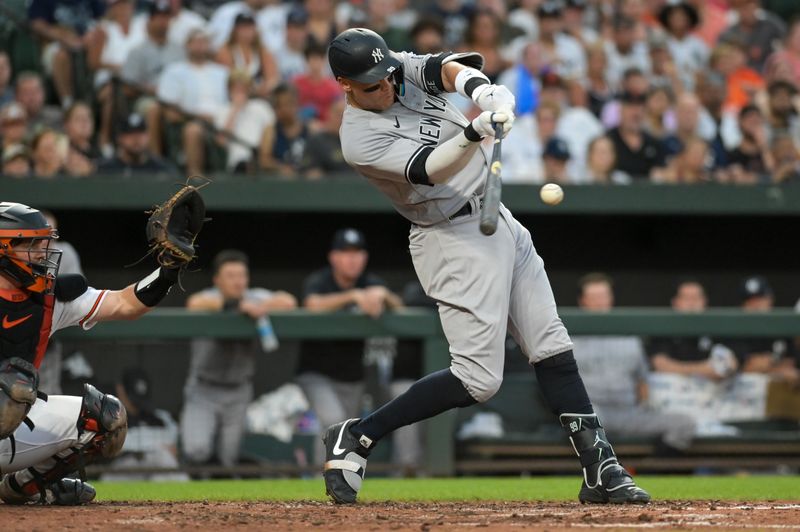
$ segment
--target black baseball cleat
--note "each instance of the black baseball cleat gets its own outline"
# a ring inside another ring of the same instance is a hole
[[[326,462],[324,468],[324,479],[327,493],[336,503],[347,504],[355,502],[365,474],[366,460],[373,442],[365,436],[358,438],[350,432],[349,428],[360,420],[355,418],[332,425],[327,429],[323,438],[326,448]]]
[[[599,420],[595,414],[570,414],[566,413],[559,416],[562,425],[566,431],[583,468],[583,481],[579,496],[580,503],[615,504],[648,504],[651,498],[647,492],[635,484],[631,475],[620,465],[611,445]]]
[[[585,477],[579,493],[579,499],[581,503],[610,504],[648,504],[651,498],[648,492],[636,485],[631,476],[622,466],[616,463],[616,459],[609,459],[609,463],[601,468],[598,483],[590,488]]]

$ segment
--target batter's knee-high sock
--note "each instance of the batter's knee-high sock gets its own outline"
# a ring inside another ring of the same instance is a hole
[[[354,425],[350,429],[352,433],[359,437],[364,435],[376,442],[386,435],[399,428],[431,417],[456,407],[464,407],[469,406],[477,402],[467,391],[462,382],[448,369],[444,369],[426,376],[415,383],[404,393],[383,406]]]
[[[544,360],[534,365],[540,386],[553,412],[557,415],[573,446],[584,471],[584,478],[587,485],[592,488],[598,485],[602,474],[609,475],[619,464],[600,422],[595,414],[576,364],[572,351],[570,350]]]
[[[576,363],[572,349],[535,363],[534,367],[539,385],[545,398],[554,414],[559,415],[564,413],[593,414],[594,412]]]

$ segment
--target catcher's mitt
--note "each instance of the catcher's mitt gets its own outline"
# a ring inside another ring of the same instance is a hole
[[[205,205],[198,188],[187,184],[164,203],[155,207],[147,221],[146,232],[149,248],[148,254],[153,254],[160,265],[166,268],[181,269],[187,266],[195,256],[195,249],[194,242],[201,229],[205,220]]]

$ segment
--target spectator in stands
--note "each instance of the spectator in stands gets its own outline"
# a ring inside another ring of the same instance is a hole
[[[690,87],[694,87],[695,81],[693,72],[692,74],[691,81],[684,79],[686,75],[678,69],[671,53],[668,40],[663,34],[653,32],[648,41],[651,70],[649,78],[652,86],[669,90],[675,95],[681,94]]]
[[[397,10],[398,4],[395,0],[371,0],[366,3],[365,10],[366,22],[364,26],[380,34],[386,42],[389,49],[398,51],[409,49],[410,43],[408,28],[402,28],[392,24],[392,17]]]
[[[227,2],[221,4],[214,12],[205,28],[211,38],[210,45],[213,50],[218,50],[224,46],[229,39],[235,24],[236,17],[240,14],[247,14],[254,19],[265,4],[265,0],[243,0],[239,1]]]
[[[4,147],[21,143],[24,144],[27,134],[27,114],[24,108],[18,102],[10,102],[0,108],[0,145]]]
[[[366,269],[368,255],[364,234],[355,229],[343,228],[335,232],[328,257],[329,266],[314,272],[305,279],[303,290],[303,306],[309,310],[318,312],[341,311],[360,311],[373,318],[379,318],[385,311],[402,308],[402,300],[387,288],[384,281]],[[321,427],[325,427],[336,420],[360,416],[362,407],[361,400],[364,389],[364,365],[365,343],[361,340],[321,341],[306,340],[301,343],[297,382],[302,388],[319,420]],[[321,464],[326,456],[320,440],[315,449],[315,462]]]
[[[308,39],[308,15],[303,9],[296,7],[289,11],[286,17],[285,28],[285,39],[275,51],[275,58],[281,79],[288,80],[299,74],[306,72],[307,68],[305,57],[305,51]]]
[[[593,45],[599,42],[600,36],[597,30],[586,23],[585,13],[589,3],[589,0],[566,0],[564,10],[564,26],[563,31],[575,39],[585,48]]]
[[[632,94],[641,97],[643,102],[646,102],[646,97],[650,89],[649,79],[642,70],[634,67],[627,70],[623,73],[620,89],[615,94],[614,98],[606,103],[602,110],[601,115],[602,125],[608,130],[620,125],[622,103],[621,99],[624,94]]]
[[[302,166],[303,175],[310,179],[318,179],[326,177],[332,173],[350,173],[350,168],[344,160],[339,135],[345,103],[342,98],[332,104],[327,114],[327,119],[324,123],[322,130],[309,136],[304,155]]]
[[[168,411],[153,406],[151,379],[147,372],[140,368],[125,369],[116,385],[115,393],[125,407],[128,415],[128,427],[125,442],[121,451],[110,464],[111,471],[100,476],[103,481],[186,481],[189,477],[184,473],[140,473],[134,472],[118,473],[113,471],[120,469],[175,469],[180,466],[177,457],[178,425]]]
[[[74,54],[83,53],[89,42],[89,32],[94,22],[102,16],[107,4],[101,0],[31,0],[28,6],[28,17],[33,32],[44,39],[46,43],[42,51],[42,64],[47,75],[51,76],[61,105],[65,108],[72,104],[76,79],[73,78],[74,66]]]
[[[621,98],[621,118],[619,126],[609,131],[608,135],[614,144],[617,156],[615,169],[625,173],[635,180],[642,180],[652,178],[657,178],[665,165],[664,153],[660,142],[643,130],[643,116],[644,96],[626,91]]]
[[[607,102],[613,100],[614,92],[607,78],[607,60],[605,47],[600,43],[590,46],[587,50],[587,75],[585,81],[589,103],[589,110],[599,119],[602,111]]]
[[[723,105],[726,98],[726,86],[725,81],[718,73],[708,71],[697,75],[696,93],[702,105],[700,115],[700,131],[715,131],[714,135],[710,140],[710,145],[714,154],[714,167],[718,169],[727,167],[727,147],[733,148],[739,142],[740,138],[737,116],[733,113],[724,109]]]
[[[732,351],[724,345],[716,342],[709,336],[696,337],[651,337],[647,347],[648,355],[654,371],[703,377],[716,381],[728,378],[735,373],[739,366],[736,357]],[[705,311],[707,304],[705,291],[701,283],[695,280],[688,279],[678,282],[671,304],[673,310],[680,313],[697,313]]]
[[[681,152],[688,139],[698,136],[700,125],[700,112],[702,107],[699,99],[694,93],[686,92],[678,97],[675,107],[675,131],[662,140],[666,157],[669,159]]]
[[[539,18],[539,42],[542,54],[542,64],[566,79],[582,79],[586,74],[586,60],[585,53],[580,43],[573,37],[562,32],[564,26],[563,11],[563,6],[559,0],[546,0],[537,7],[537,14]]]
[[[293,78],[292,83],[297,91],[298,100],[301,115],[312,121],[325,122],[327,118],[327,114],[331,104],[341,98],[341,90],[337,82],[330,73],[327,61],[327,46],[312,42],[307,45],[305,52],[305,57],[308,71]]]
[[[511,65],[502,57],[500,49],[501,43],[501,21],[493,11],[481,7],[471,12],[467,19],[468,23],[463,36],[462,43],[458,49],[459,52],[474,51],[480,53],[484,58],[484,65],[482,70],[493,84],[501,73]]]
[[[800,382],[800,371],[796,365],[793,342],[792,338],[771,338],[758,337],[734,339],[730,340],[729,344],[738,357],[741,371],[746,372],[767,374],[777,380],[783,380],[794,384]],[[743,280],[740,291],[742,301],[741,308],[747,312],[760,313],[772,311],[774,305],[774,296],[773,291],[766,278],[759,276],[753,276]]]
[[[0,107],[1,107],[10,102],[14,101],[15,97],[14,89],[10,83],[12,76],[12,69],[10,59],[8,53],[4,50],[0,50]]]
[[[149,13],[146,24],[147,37],[144,41],[130,51],[122,67],[121,77],[127,85],[124,87],[126,95],[134,100],[133,107],[135,112],[145,117],[151,144],[150,148],[153,153],[162,153],[161,142],[161,110],[155,99],[160,76],[167,65],[181,61],[185,58],[184,43],[178,44],[168,38],[177,20],[173,16],[173,8],[168,0],[155,0],[149,4]],[[188,10],[180,9],[181,13]]]
[[[308,122],[300,115],[297,94],[296,90],[289,85],[281,84],[273,91],[272,103],[276,118],[275,133],[271,147],[263,162],[262,166],[268,170],[277,170],[281,176],[290,177],[296,175],[297,169],[301,166],[309,133]]]
[[[243,173],[258,165],[260,160],[264,160],[272,144],[275,132],[275,115],[270,104],[259,98],[251,98],[252,81],[248,73],[236,70],[231,72],[228,83],[229,104],[225,105],[218,110],[215,121],[215,125],[219,131],[227,133],[234,137],[218,135],[216,141],[227,149],[227,170],[236,173]]]
[[[587,150],[587,160],[585,176],[588,183],[597,184],[629,184],[631,180],[630,176],[615,169],[616,163],[616,154],[614,144],[607,136],[603,135],[595,138],[589,144]]]
[[[135,176],[140,177],[174,177],[178,175],[177,169],[169,162],[156,156],[148,150],[149,140],[144,119],[141,115],[131,114],[117,126],[117,149],[114,157],[100,161],[98,165],[98,173],[107,175],[114,174],[127,178]]]
[[[723,76],[726,81],[726,99],[724,105],[725,109],[735,113],[745,106],[753,102],[756,95],[765,89],[765,82],[759,73],[746,65],[746,50],[736,37],[731,37],[731,41],[727,43],[721,43],[713,49],[709,63],[711,70]]]
[[[732,38],[741,39],[742,44],[747,52],[747,65],[758,72],[762,72],[767,58],[774,50],[775,44],[781,41],[786,32],[786,26],[780,19],[773,14],[760,8],[761,0],[729,0],[737,16],[736,22],[719,37],[720,42],[726,42]]]
[[[713,177],[711,167],[712,156],[707,142],[698,136],[691,136],[682,142],[680,151],[670,160],[666,169],[655,179],[659,182],[670,183],[694,184],[712,181]]]
[[[597,412],[602,417],[605,430],[614,437],[659,437],[659,446],[657,450],[661,454],[674,454],[688,448],[696,431],[696,425],[693,418],[684,414],[656,412],[647,406],[648,392],[647,378],[649,371],[642,340],[634,336],[583,336],[577,335],[572,337],[574,345],[573,351],[588,393]],[[579,279],[578,304],[582,310],[593,313],[607,313],[614,307],[614,296],[611,278],[601,273],[590,273]]]
[[[234,466],[238,461],[241,438],[244,430],[246,409],[253,397],[253,379],[256,367],[256,359],[264,353],[255,334],[251,339],[220,340],[208,338],[197,338],[192,340],[189,372],[184,390],[184,404],[180,422],[182,452],[188,462],[194,464],[208,463],[214,458],[224,466]],[[254,320],[267,316],[270,312],[295,309],[297,300],[290,293],[250,287],[249,258],[239,250],[222,250],[213,258],[213,287],[192,294],[186,302],[187,310],[206,312],[232,312],[244,315]]]
[[[65,112],[64,131],[69,142],[68,160],[67,166],[79,170],[80,175],[88,175],[94,171],[94,164],[101,156],[100,152],[93,143],[94,127],[94,118],[90,106],[84,102],[76,101]]]
[[[770,83],[767,90],[768,98],[768,103],[766,111],[766,119],[769,139],[771,142],[775,135],[782,133],[788,134],[800,140],[800,117],[798,117],[798,108],[795,102],[798,92],[797,87],[793,83],[783,80],[778,80]]]
[[[444,26],[438,18],[428,17],[418,19],[410,31],[411,40],[410,47],[410,51],[419,55],[432,54],[438,53],[444,50]]]
[[[512,29],[523,33],[522,38],[529,40],[537,40],[539,35],[539,23],[536,11],[543,0],[521,0],[515,3],[516,7],[510,11],[507,19],[508,23]]]
[[[616,90],[620,87],[624,73],[631,69],[637,69],[642,73],[650,71],[650,63],[647,44],[636,37],[636,20],[623,16],[616,16],[613,20],[613,35],[611,40],[606,42],[605,48],[608,66],[606,74],[609,82]]]
[[[27,148],[22,144],[11,144],[3,147],[2,154],[2,168],[0,171],[0,175],[17,178],[22,178],[29,177],[31,173],[31,163],[28,154]]]
[[[570,160],[570,153],[568,144],[562,139],[558,137],[551,137],[544,146],[542,154],[542,159],[544,170],[544,178],[546,182],[550,182],[562,184],[566,184],[571,182],[572,178],[568,173],[568,169],[567,165]]]
[[[94,87],[100,110],[99,146],[108,157],[113,150],[111,135],[113,86],[109,83],[113,75],[118,75],[130,51],[145,41],[147,36],[146,25],[142,19],[134,19],[134,0],[109,0],[106,14],[95,29],[91,32],[87,48],[87,63],[94,74]]]
[[[500,74],[496,83],[510,88],[516,97],[515,114],[517,118],[533,113],[538,106],[541,87],[539,77],[541,67],[540,62],[540,51],[538,43],[534,41],[526,44],[520,50],[520,56],[516,63]]]
[[[761,111],[755,105],[747,105],[740,110],[739,117],[739,126],[742,136],[740,144],[728,154],[728,171],[731,181],[744,184],[765,183],[769,182],[775,166],[768,144],[766,125]]]
[[[800,152],[794,141],[793,137],[786,133],[779,133],[773,138],[772,145],[772,155],[775,162],[775,169],[772,175],[773,182],[778,183],[795,183],[800,182]]]
[[[239,13],[234,20],[234,25],[227,43],[220,48],[216,55],[216,61],[225,66],[230,70],[238,70],[247,73],[253,81],[252,92],[259,97],[266,98],[280,81],[280,73],[272,55],[263,44],[259,36],[253,16],[247,13]]]
[[[343,28],[338,28],[335,15],[335,4],[333,0],[304,0],[302,4],[309,17],[308,21],[309,39],[314,42],[323,45],[329,44]]]
[[[783,43],[783,47],[772,54],[767,60],[765,67],[765,77],[770,82],[779,80],[788,81],[796,86],[800,85],[800,18],[795,18],[791,23]]]
[[[168,128],[167,133],[168,153],[174,153],[178,145],[182,147],[186,162],[186,169],[189,174],[199,174],[203,172],[207,163],[213,168],[224,159],[224,153],[216,144],[206,130],[206,125],[213,123],[213,118],[218,109],[228,101],[227,89],[228,73],[226,68],[209,60],[209,38],[203,30],[193,30],[187,39],[186,48],[187,60],[170,64],[164,69],[158,84],[157,94],[159,99],[169,105],[164,112]]]
[[[708,46],[698,37],[692,33],[699,26],[699,13],[693,5],[685,1],[667,4],[662,7],[658,15],[658,19],[667,32],[667,42],[669,50],[685,89],[691,91],[694,87],[695,74],[706,67],[710,53]]]
[[[60,129],[63,122],[63,114],[60,108],[45,104],[45,92],[42,78],[38,73],[30,72],[22,72],[17,76],[15,93],[17,102],[25,109],[27,117],[28,134],[34,133],[36,129],[43,127],[54,129]]]
[[[668,134],[668,129],[674,119],[673,106],[674,100],[672,94],[668,88],[654,86],[646,93],[644,108],[644,127],[645,131],[658,140],[663,140]]]
[[[463,36],[468,23],[468,17],[471,12],[473,7],[462,0],[437,0],[433,3],[429,3],[422,15],[424,17],[436,18],[442,22],[444,29],[444,41],[445,49],[452,49],[459,45]]]
[[[32,172],[34,176],[44,178],[54,178],[63,175],[66,171],[65,166],[68,143],[67,138],[54,130],[48,128],[44,128],[34,135],[31,141]]]
[[[184,0],[152,0],[151,6],[150,10],[161,11],[165,3],[169,8],[171,16],[167,38],[168,42],[182,50],[184,47],[189,34],[192,30],[205,28],[207,23],[204,17],[192,10],[184,7]],[[191,2],[193,7],[196,2]]]
[[[505,139],[502,152],[503,164],[503,177],[505,181],[513,182],[540,183],[544,181],[545,174],[542,159],[542,155],[545,145],[555,134],[558,121],[561,110],[557,103],[548,100],[542,102],[538,107],[533,118],[526,116],[520,118],[515,127],[516,134]],[[545,80],[545,85],[552,82]]]

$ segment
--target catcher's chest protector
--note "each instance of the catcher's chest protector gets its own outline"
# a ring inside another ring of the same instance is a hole
[[[53,308],[55,299],[53,295],[33,296],[19,290],[0,290],[0,359],[19,357],[31,363],[38,368],[44,356],[48,344],[52,321]]]

